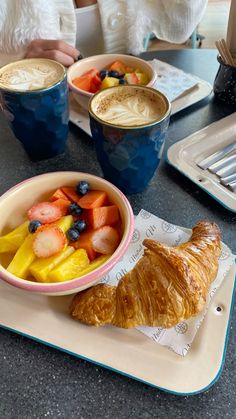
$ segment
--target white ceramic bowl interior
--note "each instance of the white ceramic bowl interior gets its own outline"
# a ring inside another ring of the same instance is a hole
[[[151,65],[146,61],[140,58],[132,56],[121,54],[103,54],[101,55],[93,56],[80,60],[75,63],[68,69],[67,74],[67,78],[69,86],[73,93],[75,99],[83,108],[88,109],[88,103],[93,94],[80,89],[71,82],[77,77],[82,75],[89,70],[93,68],[97,68],[100,71],[113,62],[119,60],[123,61],[126,65],[131,67],[138,68],[147,74],[150,80],[147,86],[152,87],[156,80],[156,74]]]
[[[51,173],[43,174],[26,180],[16,185],[0,197],[0,235],[6,234],[21,223],[26,220],[26,212],[35,203],[48,199],[56,189],[62,186],[75,186],[80,180],[84,180],[88,181],[92,189],[102,190],[106,191],[111,201],[115,203],[119,208],[122,222],[123,234],[120,244],[111,257],[100,267],[88,274],[65,282],[57,283],[42,283],[25,280],[17,277],[9,273],[3,266],[6,262],[4,254],[0,254],[0,278],[4,281],[12,285],[30,292],[48,295],[63,295],[75,293],[91,286],[108,273],[117,262],[121,259],[129,244],[133,234],[134,222],[133,212],[128,200],[121,191],[109,182],[99,177],[89,174],[81,172],[53,172]]]

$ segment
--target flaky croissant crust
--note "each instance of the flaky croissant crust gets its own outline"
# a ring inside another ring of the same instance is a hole
[[[123,328],[130,328],[140,326],[157,326],[167,328],[172,327],[180,322],[200,313],[204,307],[211,282],[215,279],[218,269],[218,263],[220,252],[220,230],[216,224],[205,221],[201,221],[193,228],[191,237],[187,242],[177,246],[171,247],[154,240],[145,239],[143,243],[146,248],[144,254],[131,271],[122,278],[116,287],[103,284],[99,284],[77,294],[71,303],[70,312],[73,317],[86,324],[100,326],[108,324]]]

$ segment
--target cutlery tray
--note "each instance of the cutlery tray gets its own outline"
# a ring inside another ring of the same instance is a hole
[[[234,142],[236,137],[236,112],[200,130],[171,146],[167,151],[167,162],[185,175],[214,198],[215,199],[226,208],[233,212],[236,212],[236,191],[232,191],[228,188],[220,183],[220,178],[215,174],[206,169],[205,170],[198,167],[197,163],[205,158],[221,149],[225,146]]]

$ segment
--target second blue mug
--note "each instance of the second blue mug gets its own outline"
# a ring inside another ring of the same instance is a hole
[[[142,192],[148,185],[157,170],[162,154],[169,122],[171,106],[165,95],[158,91],[149,87],[129,85],[130,86],[116,86],[99,92],[92,97],[89,104],[90,127],[95,144],[97,157],[103,172],[105,178],[114,184],[126,194],[130,194]],[[105,94],[119,94],[119,90],[123,92],[127,92],[131,89],[139,93],[154,95],[155,100],[160,100],[162,105],[162,114],[158,113],[155,120],[149,123],[131,126],[123,126],[102,120],[95,110],[97,104],[101,101]]]

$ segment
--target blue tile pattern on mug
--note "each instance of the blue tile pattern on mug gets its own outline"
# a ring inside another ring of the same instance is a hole
[[[94,137],[97,156],[106,179],[113,183],[125,193],[129,194],[141,192],[146,187],[149,180],[153,177],[158,166],[161,158],[164,146],[164,142],[169,123],[169,118],[167,118],[154,126],[141,127],[132,130],[123,128],[119,130],[109,126],[102,126],[99,122],[94,119],[91,120],[91,128]]]
[[[66,77],[65,78],[55,85],[40,91],[21,92],[9,91],[1,91],[1,103],[3,104],[4,112],[10,123],[15,136],[20,140],[31,160],[39,160],[53,157],[64,152],[66,142],[68,134],[69,108],[69,102],[68,89]]]

